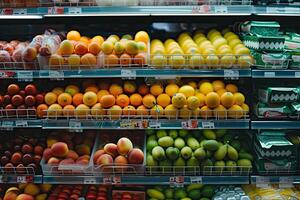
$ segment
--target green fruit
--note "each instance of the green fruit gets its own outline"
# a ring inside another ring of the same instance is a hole
[[[166,155],[168,159],[172,160],[176,160],[178,157],[180,153],[179,149],[175,147],[168,147],[166,150]]]
[[[205,159],[201,164],[201,169],[205,171],[211,171],[211,167],[213,166],[213,163],[211,159]]]
[[[222,142],[218,142],[218,146],[219,148],[224,145],[223,144]]]
[[[178,148],[180,151],[185,145],[185,141],[181,138],[177,138],[176,140],[175,138],[174,146]]]
[[[160,191],[155,189],[147,189],[147,190],[146,192],[149,197],[154,198],[160,200],[164,200],[165,198],[164,194]]]
[[[151,200],[157,200],[159,199],[153,198],[148,199]]]
[[[186,146],[182,148],[181,151],[181,155],[185,160],[189,159],[192,155],[192,153],[193,153],[191,148],[187,146]]]
[[[237,165],[235,161],[228,160],[227,162],[226,160],[226,170],[231,172],[235,172],[237,168],[236,167]]]
[[[237,165],[239,166],[252,167],[252,164],[250,160],[246,159],[241,159],[237,161]]]
[[[193,200],[197,200],[201,198],[201,191],[198,189],[193,189],[195,190],[190,190],[192,191],[188,192],[188,197],[189,197]]]
[[[187,140],[187,145],[193,150],[195,150],[199,148],[200,146],[199,142],[197,141],[198,140],[192,137],[189,137]]]
[[[201,200],[210,200],[210,198],[203,197],[201,198],[199,199]]]
[[[223,140],[223,142],[224,144],[229,143],[233,140],[233,135],[228,133],[229,134],[224,135]]]
[[[200,164],[198,160],[193,156],[191,157],[187,160],[187,166],[199,166]]]
[[[151,152],[154,147],[158,146],[158,144],[156,140],[148,140],[146,146],[147,152]]]
[[[158,164],[156,160],[154,159],[152,155],[148,154],[146,158],[146,162],[147,166],[157,166]]]
[[[216,152],[215,150],[214,157],[215,159],[219,161],[224,159],[227,153],[227,145],[222,145]]]
[[[173,138],[169,136],[166,136],[159,138],[158,143],[159,145],[165,148],[172,146],[173,146],[174,142]]]
[[[164,190],[164,188],[159,186],[155,186],[153,189],[157,190],[161,192],[165,191]]]
[[[216,161],[214,164],[215,168],[216,166],[215,170],[218,171],[223,171],[225,166],[225,162],[223,160],[221,161]]]
[[[217,138],[221,138],[226,134],[227,130],[225,129],[219,129],[215,131],[216,136]]]
[[[165,190],[164,193],[166,198],[173,199],[173,196],[174,190],[170,188],[169,188]]]
[[[175,199],[181,199],[187,197],[187,193],[186,193],[185,189],[181,188],[180,189],[176,189],[174,195]]]
[[[201,147],[197,149],[194,151],[194,154],[195,158],[196,158],[200,161],[204,159],[206,157],[206,153],[204,149]]]
[[[210,185],[205,185],[201,191],[203,197],[210,198],[212,198],[214,194],[214,187]]]
[[[206,150],[215,151],[219,148],[218,142],[215,140],[206,140],[203,144],[203,146]]]
[[[159,130],[156,132],[156,136],[159,138],[161,138],[167,136],[167,132],[164,130]]]
[[[191,198],[185,197],[186,198],[182,198],[179,200],[193,200]]]
[[[238,160],[238,153],[232,146],[228,145],[227,151],[227,155],[230,160],[234,160],[234,161]]]
[[[180,131],[179,129],[179,136],[183,138],[187,136],[188,135],[188,131],[186,130],[181,129]]]
[[[156,135],[151,135],[147,137],[147,141],[154,140],[156,140],[157,136],[156,138]]]
[[[173,138],[174,139],[176,139],[178,136],[178,132],[175,130],[170,130],[169,132],[169,136]]]
[[[238,157],[238,159],[247,159],[251,161],[253,161],[253,156],[251,154],[244,152],[239,152]]]
[[[152,155],[154,159],[158,161],[165,160],[166,158],[165,152],[163,148],[159,146],[157,146],[153,148],[152,151]]]
[[[172,161],[165,159],[167,160],[163,160],[159,162],[159,166],[172,166]]]
[[[211,140],[215,140],[216,139],[216,135],[214,131],[207,129],[203,131],[203,135],[206,139]]]
[[[206,157],[208,158],[212,158],[213,154],[213,152],[208,150],[206,152]]]
[[[155,130],[153,129],[146,129],[145,132],[148,136],[149,134],[149,136],[154,134],[155,132]]]
[[[185,160],[181,157],[178,158],[178,159],[174,161],[174,166],[185,166]]]
[[[240,151],[241,147],[241,143],[237,140],[234,140],[229,144],[238,151]]]
[[[196,189],[197,190],[199,190],[205,185],[201,184],[191,184],[186,187],[186,191],[189,192]]]

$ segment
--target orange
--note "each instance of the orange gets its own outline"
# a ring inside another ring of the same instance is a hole
[[[100,101],[102,96],[107,95],[110,93],[106,90],[99,90],[97,94],[98,100],[99,103]]]
[[[73,100],[72,100],[74,105],[77,106],[83,103],[83,94],[82,93],[78,93],[73,96]]]
[[[91,39],[91,43],[94,43],[95,42],[99,44],[101,48],[102,43],[104,42],[104,38],[103,37],[99,35],[100,36],[96,36]]]
[[[192,86],[194,89],[197,89],[197,83],[195,81],[192,81],[188,82],[188,85]]]
[[[63,107],[67,105],[71,105],[72,103],[72,96],[70,94],[66,93],[63,93],[59,95],[57,99],[58,104],[59,104]]]
[[[122,86],[121,86],[117,84],[112,84],[109,89],[110,94],[111,94],[115,96],[117,96],[123,93],[123,89]]]
[[[170,104],[171,100],[170,96],[164,93],[162,94],[160,94],[157,98],[157,104],[163,107],[164,108]]]
[[[189,96],[194,96],[195,92],[194,88],[192,86],[188,85],[183,85],[183,86],[179,88],[178,93],[180,93],[184,94],[186,98],[191,97]]]
[[[91,109],[91,115],[96,118],[96,119],[101,118],[105,115],[106,115],[106,111],[105,111],[100,103],[96,103]]]
[[[132,59],[130,55],[126,53],[125,53],[121,55],[120,58],[120,64],[123,66],[130,66],[132,62]]]
[[[125,49],[125,45],[121,42],[116,42],[114,45],[114,49],[115,53],[119,55],[123,53]]]
[[[207,94],[206,99],[206,105],[210,108],[215,108],[219,106],[220,104],[220,98],[218,94],[214,92],[211,92]]]
[[[114,66],[114,67],[118,66],[119,62],[119,59],[117,55],[113,54],[108,54],[110,55],[106,55],[105,58],[104,62],[105,66],[111,66],[109,67]]]
[[[228,116],[231,118],[236,119],[242,118],[244,116],[244,112],[242,108],[238,105],[233,105],[233,106],[229,108],[228,112]]]
[[[88,53],[84,55],[81,57],[81,64],[87,66],[95,66],[97,64],[97,60],[96,56],[92,55],[94,54]]]
[[[196,93],[195,95],[199,100],[200,104],[199,105],[200,108],[205,105],[205,100],[206,96],[201,93]]]
[[[65,92],[71,94],[69,95],[74,96],[77,92],[78,94],[80,90],[78,86],[74,85],[69,85],[65,88]]]
[[[70,40],[79,41],[81,37],[80,33],[78,31],[72,30],[73,31],[69,31],[67,35],[67,39]]]
[[[90,39],[88,37],[84,36],[83,35],[80,39],[80,41],[86,43],[84,44],[89,44]]]
[[[143,43],[148,44],[150,39],[150,38],[147,32],[144,31],[140,31],[136,33],[135,37],[135,41],[140,42],[145,42]]]
[[[138,53],[134,58],[134,64],[136,64],[140,66],[144,66],[147,62],[147,55],[144,53]]]
[[[207,106],[203,106],[202,108],[201,106],[200,112],[200,116],[205,119],[213,117],[213,113],[212,110],[210,110]]]
[[[176,119],[178,114],[178,111],[176,107],[171,104],[167,106],[166,105],[165,112],[165,116],[169,119]]]
[[[162,118],[160,117],[164,116],[164,110],[160,105],[156,105],[152,107],[150,111],[150,116],[151,114],[152,118]]]
[[[57,99],[57,95],[56,94],[52,92],[48,92],[48,94],[47,92],[45,96],[44,100],[45,98],[45,102],[47,105],[51,105],[55,103],[56,103]]]
[[[234,104],[236,104],[240,106],[242,106],[244,104],[245,100],[245,98],[243,94],[238,92],[233,95],[234,100]]]
[[[249,106],[248,105],[244,103],[244,104],[241,105],[242,110],[243,108],[244,114],[250,113],[249,112]]]
[[[220,88],[217,92],[217,94],[221,97],[225,92],[226,94],[227,90],[223,88],[221,90]]]
[[[134,95],[133,93],[130,97],[130,104],[136,107],[140,106],[141,104],[142,106],[142,102],[143,98],[140,94],[136,93]]]
[[[60,55],[56,54],[52,54],[49,59],[49,66],[52,68],[60,69],[62,66],[63,64],[64,66],[64,58]]]
[[[121,107],[117,105],[114,105],[108,109],[107,112],[108,117],[110,117],[112,119],[119,119],[121,117],[122,113],[122,109]]]
[[[60,47],[59,47],[61,55],[69,55],[73,54],[74,50],[74,46],[72,42],[68,40],[65,40],[60,43]]]
[[[116,100],[116,104],[123,108],[127,106],[128,106],[130,101],[128,96],[124,94],[122,94],[118,96]]]
[[[141,84],[138,89],[139,94],[143,95],[143,96],[148,94],[149,92],[149,87],[146,85],[145,84]]]
[[[200,88],[200,93],[205,94],[203,95],[207,95],[209,93],[215,91],[213,89],[213,85],[211,83],[207,82],[202,82],[204,83],[200,84],[199,90]]]
[[[155,84],[151,86],[150,89],[150,93],[155,96],[157,96],[163,93],[163,89],[164,90],[161,84]]]
[[[236,85],[232,84],[227,84],[225,88],[226,90],[234,94],[234,93],[238,92],[238,89]]]
[[[144,105],[140,105],[136,110],[136,114],[139,116],[148,116],[149,114],[148,110],[147,109]]]
[[[64,89],[61,87],[57,87],[53,89],[52,92],[56,94],[58,96],[64,92]]]
[[[66,105],[65,107],[64,105],[63,111],[63,115],[67,117],[71,117],[74,116],[75,107],[72,105]]]
[[[101,46],[101,48],[104,54],[111,54],[113,52],[114,48],[114,44],[110,41],[104,41]]]
[[[188,109],[188,106],[186,105],[185,104],[183,108],[179,109],[179,116],[180,118],[187,119],[191,117],[192,115],[192,111]]]
[[[83,98],[83,103],[88,106],[92,106],[96,104],[98,100],[96,93],[94,92],[89,91],[89,92],[84,93]]]
[[[148,108],[152,108],[156,103],[155,95],[154,97],[152,94],[149,94],[144,96],[142,102],[143,100],[143,105]]]
[[[85,92],[89,92],[90,91],[96,93],[98,93],[98,87],[94,84],[90,84],[92,85],[87,86],[85,90]]]
[[[47,112],[47,116],[50,117],[56,117],[54,118],[62,116],[62,107],[58,104],[53,104],[49,106]]]
[[[227,112],[226,108],[222,105],[220,105],[214,109],[214,115],[216,118],[217,119],[223,119],[227,118]]]
[[[94,54],[94,55],[98,55],[100,53],[101,49],[101,47],[99,43],[95,42],[91,42],[88,46],[88,52]]]
[[[166,94],[167,94],[171,97],[177,93],[179,89],[178,85],[174,84],[170,83],[172,84],[168,84],[165,89]]]
[[[101,105],[105,108],[107,108],[112,107],[115,103],[115,97],[112,95],[103,95],[100,100]]]
[[[81,60],[80,56],[76,54],[74,54],[70,55],[67,59],[67,62],[70,67],[76,67],[80,66],[80,60]]]
[[[212,82],[213,90],[216,92],[219,90],[224,88],[225,86],[224,82],[220,80],[216,80]]]
[[[45,104],[41,104],[37,106],[36,111],[37,115],[39,118],[43,118],[46,114],[47,109],[48,111],[48,106]]]
[[[88,45],[86,43],[82,42],[78,42],[76,45],[74,50],[75,54],[80,55],[84,55],[84,54],[88,53]]]
[[[129,105],[123,108],[123,115],[127,116],[131,116],[136,115],[136,110],[133,106]]]
[[[138,52],[138,46],[137,42],[130,40],[132,41],[129,41],[126,43],[125,50],[128,54],[133,55],[137,54]]]
[[[83,104],[78,105],[75,109],[75,116],[79,118],[86,118],[89,113],[90,115],[90,109],[87,105]]]
[[[220,100],[222,105],[226,107],[226,108],[230,108],[234,103],[234,95],[230,92],[227,92],[223,93]]]

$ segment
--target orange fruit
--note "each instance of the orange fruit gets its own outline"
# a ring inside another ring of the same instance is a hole
[[[223,119],[227,118],[227,112],[226,108],[222,105],[220,105],[214,109],[214,115],[216,118],[217,119]]]
[[[126,53],[125,53],[121,55],[120,58],[120,64],[123,66],[130,66],[132,62],[132,59],[130,55]]]
[[[144,66],[147,62],[147,55],[144,53],[138,53],[134,58],[134,64],[136,64],[140,66]]]
[[[149,87],[146,85],[145,84],[141,84],[138,89],[139,94],[143,95],[143,96],[148,94],[149,92]]]
[[[88,37],[84,36],[83,35],[80,39],[80,41],[86,43],[84,44],[89,44],[90,40]]]
[[[117,105],[114,105],[107,110],[107,115],[112,119],[119,119],[121,117],[122,113],[122,109],[121,107]]]
[[[188,106],[186,105],[185,104],[183,108],[179,109],[179,116],[180,118],[187,119],[191,117],[192,115],[192,111],[188,109]]]
[[[73,100],[72,100],[74,105],[77,106],[83,103],[83,94],[82,93],[78,93],[73,96]]]
[[[152,108],[156,103],[155,95],[154,97],[152,94],[148,94],[144,96],[142,102],[143,100],[143,105],[148,108]]]
[[[80,90],[78,86],[74,85],[69,85],[65,88],[65,92],[71,94],[69,95],[74,96],[77,92],[78,94]]]
[[[160,117],[164,116],[164,110],[160,105],[156,105],[152,107],[150,111],[150,116],[151,114],[152,118],[162,118]]]
[[[45,102],[47,105],[51,105],[55,103],[56,103],[57,99],[57,95],[56,94],[52,92],[48,92],[47,94],[46,92],[45,98],[44,96]]]
[[[161,84],[155,84],[151,86],[150,89],[150,93],[155,96],[157,96],[163,93],[164,90]]]
[[[111,54],[113,52],[114,48],[114,44],[110,41],[104,41],[101,46],[101,48],[104,54]]]
[[[63,115],[67,117],[73,117],[74,115],[75,107],[72,105],[66,105],[65,107],[64,105],[63,111]]]
[[[59,95],[57,99],[58,104],[59,104],[63,107],[67,105],[71,105],[72,103],[72,96],[70,94],[66,93],[63,93]]]
[[[62,116],[62,107],[58,104],[54,103],[56,104],[53,104],[48,107],[47,114],[48,117],[56,117],[54,118]]]
[[[64,89],[61,87],[57,87],[53,89],[52,92],[56,94],[58,96],[64,92]]]
[[[233,106],[229,108],[228,112],[228,116],[231,118],[235,119],[239,119],[243,117],[244,116],[244,112],[242,108],[238,105],[233,105]]]
[[[59,47],[61,55],[69,55],[73,54],[74,50],[74,46],[72,42],[68,40],[65,40],[60,43],[60,47]]]
[[[74,112],[76,117],[79,118],[86,118],[90,113],[90,109],[87,105],[83,104],[81,104],[76,107]]]
[[[211,83],[207,82],[202,82],[204,83],[200,84],[199,90],[201,91],[199,92],[205,95],[207,95],[209,93],[214,91],[213,86]]]
[[[157,104],[163,107],[164,108],[170,104],[171,100],[170,96],[164,93],[162,94],[160,94],[157,98]]]
[[[96,55],[95,57],[93,54],[89,53],[86,54],[81,57],[81,64],[87,66],[95,66],[97,63]]]
[[[143,31],[138,31],[140,32],[137,32],[134,39],[136,40],[134,41],[141,42],[145,42],[143,43],[148,44],[150,39],[150,38],[147,32]]]
[[[234,103],[234,95],[230,92],[227,92],[223,93],[220,100],[222,105],[226,107],[226,108],[230,108]]]
[[[205,119],[213,117],[213,113],[212,110],[210,110],[207,106],[203,106],[202,108],[201,106],[200,112],[200,116]]]
[[[144,105],[140,105],[136,110],[136,115],[141,116],[148,116],[149,115],[149,111],[148,110]]]
[[[81,37],[80,33],[78,31],[72,30],[73,31],[69,31],[67,35],[67,39],[70,40],[79,41]]]
[[[238,104],[236,105],[242,106],[244,104],[245,100],[245,98],[243,94],[238,92],[234,94],[233,93],[234,103],[234,104]]]
[[[195,96],[199,99],[200,105],[199,103],[199,108],[200,108],[205,105],[205,100],[206,96],[201,93],[196,93]]]
[[[39,118],[43,118],[47,113],[45,112],[48,110],[48,106],[45,104],[41,104],[37,106],[36,111],[37,115]]]
[[[58,68],[58,69],[62,67],[64,64],[64,58],[60,55],[56,54],[52,54],[49,59],[49,66],[52,68]]]
[[[84,93],[83,98],[83,103],[88,106],[92,106],[96,104],[98,100],[97,96],[95,92],[87,91],[89,92]]]
[[[88,52],[94,54],[94,55],[98,55],[100,53],[101,49],[101,47],[99,43],[95,42],[91,42],[88,46]]]
[[[98,93],[98,87],[94,84],[90,84],[92,85],[88,85],[85,90],[85,92],[89,92],[90,91],[96,93]]]
[[[131,40],[127,42],[125,47],[125,51],[129,54],[132,55],[134,55],[138,53],[138,46],[137,42]]]
[[[164,110],[165,116],[169,119],[176,119],[178,114],[178,109],[174,106],[171,104],[167,106],[166,105],[165,112]]]
[[[136,107],[140,106],[141,104],[142,106],[142,102],[143,98],[140,94],[136,93],[134,95],[133,93],[130,97],[130,104]]]
[[[95,42],[99,44],[100,45],[100,49],[103,42],[104,42],[104,38],[103,37],[99,35],[100,36],[96,36],[91,39],[91,43],[94,43]]]
[[[122,86],[121,86],[117,84],[112,84],[109,89],[110,94],[111,94],[115,96],[117,96],[123,93],[123,89]]]
[[[113,106],[114,104],[115,106],[115,97],[112,95],[103,95],[100,100],[101,105],[105,108],[108,108]]]
[[[234,93],[238,92],[238,87],[236,85],[232,84],[227,84],[225,88],[226,90],[234,94]]]
[[[225,85],[223,81],[219,80],[216,80],[212,82],[213,89],[215,92],[221,89],[225,88]]]
[[[207,94],[206,97],[206,105],[210,108],[215,108],[219,106],[220,104],[220,98],[218,94],[214,92],[211,92]]]
[[[220,88],[217,92],[217,94],[221,97],[225,92],[226,94],[227,90],[223,88],[221,90]]]
[[[106,90],[99,90],[97,94],[98,100],[99,103],[100,101],[102,96],[107,95],[110,93]]]
[[[91,115],[97,119],[99,118],[103,118],[106,114],[106,109],[105,111],[100,103],[96,103],[91,109]]]
[[[249,106],[248,105],[244,103],[244,104],[241,105],[242,110],[243,108],[244,114],[250,113],[249,112]]]
[[[117,95],[116,104],[123,108],[127,106],[128,106],[130,101],[128,96],[124,94],[122,94],[118,96]]]
[[[165,89],[166,94],[167,94],[171,97],[177,93],[179,89],[178,85],[174,84],[168,84]]]
[[[123,115],[128,116],[132,116],[137,114],[135,113],[137,113],[135,108],[133,106],[129,105],[123,108]]]
[[[110,67],[114,66],[114,67],[118,66],[119,62],[119,59],[117,55],[113,54],[108,54],[110,55],[106,55],[104,59],[104,62],[105,66],[110,66]]]
[[[75,54],[80,55],[84,55],[84,54],[88,53],[88,45],[86,43],[82,42],[78,42],[76,45],[74,50]]]

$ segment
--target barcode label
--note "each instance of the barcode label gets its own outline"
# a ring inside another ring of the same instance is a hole
[[[29,82],[33,81],[33,72],[31,71],[18,71],[17,74],[18,80],[21,81]]]
[[[202,122],[202,128],[205,129],[214,129],[215,127],[215,126],[214,122],[206,121],[208,122]]]

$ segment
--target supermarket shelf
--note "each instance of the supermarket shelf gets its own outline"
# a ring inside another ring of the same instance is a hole
[[[300,70],[285,70],[287,69],[281,70],[259,70],[253,69],[252,72],[252,77],[255,78],[300,78]]]
[[[4,174],[0,175],[0,183],[8,184],[19,183],[42,183],[43,181],[43,176],[41,175],[9,175]]]
[[[300,129],[300,121],[286,121],[283,120],[279,121],[251,121],[251,129]]]
[[[299,184],[300,182],[300,176],[251,176],[251,184]]]
[[[255,15],[264,16],[300,16],[300,6],[293,5],[289,6],[282,4],[284,5],[268,6],[255,6],[254,9],[254,13]]]
[[[0,129],[3,130],[12,130],[14,128],[40,128],[42,127],[42,123],[41,120],[35,119],[14,119],[8,120],[10,119],[7,119],[0,121]]]

